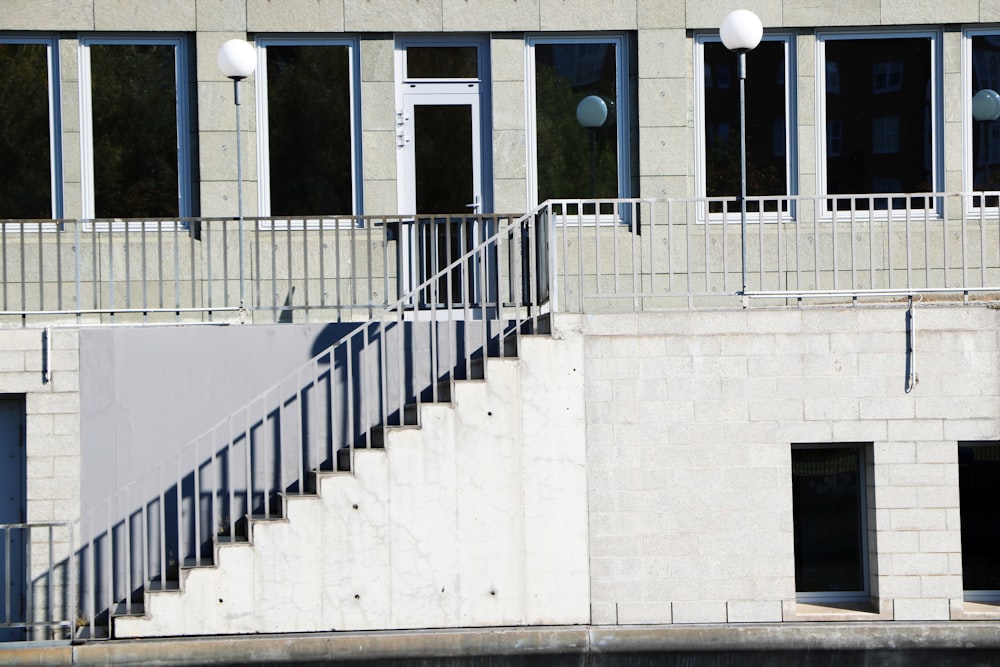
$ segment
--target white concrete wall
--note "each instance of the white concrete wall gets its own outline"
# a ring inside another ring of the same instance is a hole
[[[587,422],[593,622],[599,624],[774,621],[866,617],[795,606],[790,454],[792,443],[870,442],[873,456],[872,594],[877,597],[869,618],[904,620],[948,620],[950,604],[963,608],[957,445],[962,440],[993,440],[1000,437],[997,312],[993,309],[918,305],[914,315],[917,387],[906,393],[905,306],[875,308],[707,312],[588,317],[586,323]]]
[[[252,545],[220,547],[218,567],[190,570],[183,578],[184,593],[147,593],[145,618],[120,618],[114,628],[117,637],[371,629],[584,624],[590,620],[589,598],[583,362],[583,336],[569,332],[560,340],[545,338],[523,341],[522,359],[489,360],[486,381],[458,382],[453,404],[423,405],[420,412],[421,426],[390,430],[385,450],[357,450],[354,475],[341,473],[322,477],[318,497],[290,498],[286,520],[254,524]]]

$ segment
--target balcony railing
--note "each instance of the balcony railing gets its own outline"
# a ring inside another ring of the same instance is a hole
[[[557,309],[577,311],[747,306],[752,299],[774,304],[805,300],[888,299],[917,294],[971,299],[1000,287],[1000,230],[996,193],[924,193],[749,198],[745,253],[737,201],[719,198],[582,200],[549,201],[533,213],[551,219],[545,267],[553,272]],[[382,310],[439,267],[511,220],[511,216],[364,216],[298,219],[256,218],[244,221],[245,250],[239,254],[239,223],[233,219],[9,221],[0,224],[0,323],[21,324],[39,316],[73,316],[80,321],[250,319],[254,321],[362,321]]]
[[[367,216],[301,219],[247,218],[242,225],[245,242],[240,253],[240,222],[231,219],[207,218],[160,220],[116,220],[0,221],[0,322],[10,325],[43,317],[72,316],[83,322],[205,320],[251,318],[255,321],[363,321],[397,300],[401,293],[443,264],[434,264],[471,247],[510,216]]]
[[[927,193],[829,197],[749,197],[744,249],[738,201],[718,198],[689,199],[571,200],[548,202],[539,213],[551,218],[554,310],[581,312],[653,310],[667,308],[746,306],[754,299],[770,304],[808,301],[886,300],[916,295],[967,300],[1000,293],[1000,229],[996,193]]]

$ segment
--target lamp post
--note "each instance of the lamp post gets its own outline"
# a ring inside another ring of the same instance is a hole
[[[242,314],[245,306],[244,257],[244,232],[242,174],[241,128],[241,103],[239,82],[252,74],[255,69],[256,58],[253,46],[241,39],[233,39],[224,43],[220,48],[217,55],[217,65],[225,76],[233,80],[234,86],[234,98],[236,113],[237,178],[238,192],[239,275],[240,310]]]
[[[595,152],[596,130],[605,125],[609,117],[608,103],[599,95],[590,95],[583,98],[579,103],[576,110],[577,119],[580,125],[588,130],[590,147],[590,166],[591,198],[595,198]]]
[[[746,230],[746,198],[747,194],[746,155],[745,89],[746,71],[746,54],[755,48],[761,41],[763,29],[760,19],[752,11],[740,9],[729,13],[723,20],[720,26],[720,36],[724,46],[738,55],[738,67],[740,106],[740,163],[741,185],[740,206],[741,222],[742,272],[742,295],[746,306],[747,276]]]

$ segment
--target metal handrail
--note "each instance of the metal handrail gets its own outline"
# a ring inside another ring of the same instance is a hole
[[[573,310],[644,310],[748,305],[748,300],[890,298],[896,294],[990,292],[997,286],[997,226],[1000,192],[933,192],[749,197],[745,247],[740,232],[738,199],[722,197],[552,200],[538,207],[554,220],[552,277],[558,277],[561,291],[553,295],[561,306]],[[21,325],[35,316],[73,316],[88,322],[232,319],[238,315],[256,321],[364,321],[394,303],[414,284],[411,270],[435,252],[425,243],[427,227],[453,226],[468,216],[393,216],[247,218],[248,247],[241,256],[236,245],[236,219],[198,218],[163,220],[0,221],[0,323]],[[238,268],[245,265],[250,294],[241,312],[238,291]],[[514,216],[474,216],[491,224]]]
[[[746,307],[752,298],[770,304],[799,303],[806,299],[836,302],[924,295],[940,298],[947,294],[968,301],[971,295],[991,298],[1000,292],[1000,193],[915,193],[821,196],[749,197],[746,248],[742,242],[738,200],[730,198],[562,200],[546,202],[554,233],[552,253],[557,270],[555,310],[581,312],[634,312],[669,308]]]
[[[451,248],[454,239],[445,227],[428,257],[435,272],[411,264],[410,291],[184,447],[179,453],[86,512],[81,522],[81,548],[77,555],[81,576],[81,611],[88,637],[98,637],[107,614],[139,612],[142,592],[181,586],[180,568],[212,563],[215,544],[250,540],[249,519],[268,520],[278,515],[281,497],[314,491],[318,472],[354,471],[355,448],[378,447],[385,427],[410,423],[415,406],[425,401],[446,400],[451,381],[472,377],[487,357],[509,354],[508,344],[526,330],[538,330],[548,294],[542,251],[548,234],[544,215],[532,213],[512,221],[504,217],[488,219],[497,226],[466,251]]]
[[[23,522],[0,524],[0,592],[0,638],[18,633],[24,640],[48,640],[69,638],[75,622],[75,573],[72,556],[74,543],[73,524],[69,522]]]

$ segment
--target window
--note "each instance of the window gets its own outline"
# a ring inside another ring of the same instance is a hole
[[[969,111],[966,116],[970,126],[966,136],[971,148],[971,165],[967,166],[967,182],[970,189],[978,191],[1000,191],[1000,120],[976,120]],[[972,96],[983,90],[992,90],[1000,93],[1000,34],[989,34],[970,32],[966,41],[967,47],[971,49],[971,67],[967,68],[968,73],[966,83],[969,87],[965,96],[970,108]],[[991,206],[997,206],[997,197],[989,197],[986,202]]]
[[[792,37],[783,35],[767,35],[757,48],[747,54],[746,109],[747,192],[749,196],[784,196],[791,192],[793,144],[790,134],[791,102],[788,54]],[[696,71],[714,72],[715,85],[707,79],[701,80],[698,92],[699,114],[699,192],[708,197],[738,197],[741,189],[739,116],[740,111],[737,56],[722,44],[717,35],[705,35],[698,38],[697,57],[702,61]],[[712,212],[722,212],[722,204],[717,202],[709,206]],[[747,210],[756,210],[758,203],[750,201]],[[722,86],[717,83],[723,78],[733,84]],[[738,210],[738,203],[734,201],[729,210]]]
[[[0,156],[0,219],[40,219],[61,217],[61,184],[59,142],[52,139],[60,136],[58,106],[58,61],[53,38],[0,38]]]
[[[158,37],[142,38],[95,37],[81,40],[80,60],[83,126],[82,143],[83,149],[84,217],[149,219],[190,216],[193,212],[191,190],[188,104],[188,61],[183,37]]]
[[[879,116],[872,119],[872,144],[873,152],[877,154],[896,153],[899,151],[900,141],[899,129],[900,125],[900,118],[897,114],[890,116]]]
[[[792,451],[792,475],[795,577],[797,594],[800,601],[869,601],[868,546],[868,510],[865,462],[865,445],[844,443],[833,445],[794,445]]]
[[[355,187],[358,164],[356,114],[354,43],[349,40],[315,40],[261,39],[258,43],[259,64],[257,83],[259,122],[258,140],[260,180],[260,210],[264,216],[318,216],[351,215],[359,210],[359,192]]]
[[[1000,488],[1000,442],[974,442],[970,443],[960,443],[958,448],[963,584],[967,599],[1000,599],[1000,570],[996,565],[997,555],[1000,551],[1000,512],[997,507],[998,492]]]
[[[587,37],[533,38],[528,41],[529,99],[531,110],[532,171],[531,176],[533,204],[559,198],[609,198],[628,197],[630,192],[630,96],[626,37],[621,35]],[[605,124],[593,129],[583,128],[577,118],[577,108],[581,100],[594,95],[602,100],[608,111]]]
[[[898,191],[910,193],[929,192],[938,189],[940,169],[937,163],[940,136],[937,61],[937,33],[901,33],[895,34],[834,33],[818,36],[819,53],[818,72],[825,72],[820,98],[822,119],[817,128],[837,128],[837,137],[827,137],[817,143],[825,150],[821,158],[821,190],[830,195],[863,195],[885,191],[886,184],[898,184]],[[886,199],[858,198],[852,202],[856,209],[885,208],[890,204]],[[912,207],[930,206],[931,198],[916,197],[909,200]],[[837,201],[837,208],[851,208],[852,199]],[[901,207],[906,203],[894,201],[892,207]]]

